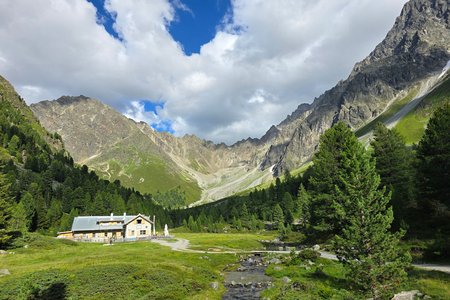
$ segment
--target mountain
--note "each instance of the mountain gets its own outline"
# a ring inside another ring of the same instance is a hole
[[[147,125],[130,120],[98,101],[84,97],[63,97],[55,101],[46,101],[32,105],[32,109],[47,130],[60,134],[67,147],[78,163],[86,164],[104,177],[116,179],[141,191],[150,192],[173,190],[178,187],[187,190],[187,203],[200,199],[198,203],[212,201],[253,187],[283,173],[297,168],[309,161],[317,147],[320,135],[339,121],[347,123],[363,138],[368,134],[376,121],[390,121],[393,125],[417,107],[429,93],[445,81],[442,71],[450,59],[450,35],[449,4],[448,0],[410,0],[404,7],[393,27],[384,39],[367,58],[356,64],[348,78],[342,81],[309,104],[300,104],[296,110],[278,125],[271,127],[261,139],[242,140],[230,146],[205,141],[191,135],[178,138],[166,133],[156,132]]]
[[[120,180],[125,186],[132,187],[144,193],[170,192],[165,198],[179,190],[185,193],[185,201],[171,204],[181,206],[201,199],[215,200],[262,183],[265,178],[272,178],[269,170],[260,171],[258,162],[264,154],[264,145],[256,148],[256,142],[250,139],[238,143],[231,147],[222,144],[216,145],[192,135],[188,135],[178,138],[166,133],[157,132],[145,123],[132,121],[100,101],[83,96],[75,97],[64,96],[54,101],[44,101],[30,106],[47,130],[60,134],[68,150],[78,164],[86,164],[104,178],[111,180]]]
[[[433,86],[450,58],[450,37],[449,2],[445,0],[413,0],[406,3],[400,15],[386,37],[367,58],[356,64],[349,77],[345,80],[340,82],[333,88],[314,100],[307,114],[301,121],[297,118],[298,125],[292,134],[292,139],[287,142],[284,147],[272,148],[275,153],[267,156],[269,160],[265,165],[276,165],[274,169],[275,174],[279,174],[285,169],[292,169],[310,159],[318,143],[320,135],[338,121],[343,121],[355,129],[359,128],[374,119],[396,102],[406,97],[415,90],[422,90],[424,94]],[[271,160],[272,156],[280,159]]]

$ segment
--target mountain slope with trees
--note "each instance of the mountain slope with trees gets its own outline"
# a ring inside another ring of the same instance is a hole
[[[53,234],[57,231],[70,229],[73,218],[80,214],[107,214],[112,213],[121,214],[126,211],[130,213],[137,213],[156,214],[160,224],[169,220],[164,209],[154,202],[151,195],[143,195],[131,189],[122,187],[119,182],[111,182],[101,179],[85,166],[77,166],[71,157],[64,149],[59,135],[49,133],[43,129],[33,115],[31,111],[6,80],[0,77],[0,143],[0,241],[4,247],[10,237],[24,234],[29,231],[39,231]]]

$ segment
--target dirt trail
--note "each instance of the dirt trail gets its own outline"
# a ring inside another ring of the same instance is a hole
[[[176,241],[171,240],[171,241],[160,239],[155,239],[151,241],[161,245],[170,247],[172,250],[177,251],[193,253],[223,254],[251,253],[272,253],[287,254],[291,251],[282,251],[260,250],[247,250],[225,251],[215,251],[195,250],[189,248],[189,240],[180,238],[177,238]],[[450,265],[434,264],[412,264],[414,267],[425,270],[432,271],[438,271],[450,274]],[[334,260],[338,260],[335,254],[329,252],[323,251],[319,251],[322,257],[326,259]]]

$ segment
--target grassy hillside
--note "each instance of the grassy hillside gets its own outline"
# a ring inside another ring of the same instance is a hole
[[[425,130],[426,125],[436,108],[446,102],[450,102],[450,76],[448,76],[443,83],[423,99],[419,105],[398,122],[395,128],[404,136],[407,144],[417,143],[421,138]]]
[[[394,101],[388,109],[373,120],[357,130],[355,133],[358,138],[368,133],[373,130],[378,122],[384,122],[393,116],[404,106],[412,100],[417,95],[418,89],[416,88],[410,91],[405,97],[397,99],[398,100]]]
[[[142,136],[132,136],[126,141],[118,144],[104,152],[100,156],[90,160],[89,165],[100,176],[111,181],[118,180],[126,187],[133,188],[143,193],[148,193],[155,195],[159,192],[168,194],[168,192],[178,189],[184,194],[185,200],[177,206],[183,206],[199,200],[201,196],[201,190],[195,180],[185,174],[178,168],[163,154],[158,153],[157,150],[149,151],[144,151],[145,147],[143,147],[138,138]],[[168,205],[175,206],[169,199],[164,205]]]
[[[158,192],[166,192],[178,188],[185,193],[186,200],[185,204],[189,204],[200,199],[201,195],[201,191],[196,182],[186,176],[178,172],[172,172],[168,169],[166,164],[156,156],[140,154],[145,164],[137,164],[133,162],[129,162],[129,164],[124,165],[113,158],[107,162],[102,162],[98,164],[92,164],[91,168],[102,177],[113,181],[117,179],[126,187],[133,188],[143,193],[150,193],[154,195]]]

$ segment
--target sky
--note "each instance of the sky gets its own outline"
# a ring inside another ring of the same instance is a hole
[[[195,134],[204,139],[230,144],[248,137],[260,137],[273,125],[279,123],[301,103],[310,102],[348,76],[355,63],[366,57],[383,38],[394,23],[406,0],[150,0],[0,0],[0,74],[8,79],[27,103],[56,99],[63,95],[84,95],[98,99],[137,121],[145,121],[157,130],[170,132],[176,135]]]

